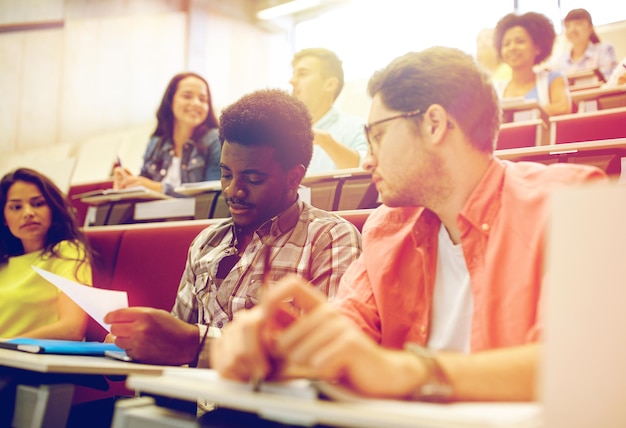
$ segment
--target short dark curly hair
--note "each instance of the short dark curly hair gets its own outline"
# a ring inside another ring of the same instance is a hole
[[[541,63],[551,55],[556,35],[553,25],[549,18],[542,14],[534,12],[528,12],[521,15],[514,13],[507,14],[497,23],[494,34],[494,45],[501,59],[502,40],[506,31],[515,26],[520,26],[524,28],[532,39],[534,44],[539,48],[540,52],[535,59],[535,64]]]
[[[270,146],[275,148],[277,159],[282,168],[286,171],[300,164],[307,168],[311,160],[313,148],[312,120],[305,105],[300,101],[283,90],[275,89],[266,89],[253,92],[244,96],[224,110],[220,117],[220,139],[222,144],[226,141],[246,146]]]

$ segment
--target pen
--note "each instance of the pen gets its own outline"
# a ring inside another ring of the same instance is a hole
[[[20,351],[32,353],[40,353],[44,350],[41,346],[37,345],[25,344],[21,344],[9,342],[0,341],[0,348]]]

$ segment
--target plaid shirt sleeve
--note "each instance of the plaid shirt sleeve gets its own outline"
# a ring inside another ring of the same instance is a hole
[[[196,279],[196,273],[194,268],[196,261],[201,257],[202,245],[206,240],[207,233],[209,232],[207,228],[196,237],[189,248],[185,267],[179,286],[176,299],[172,311],[172,315],[191,324],[199,322],[199,312],[194,292]]]
[[[340,280],[350,264],[358,258],[361,253],[361,236],[357,228],[347,220],[312,207],[309,212],[311,218],[307,232],[309,236],[308,240],[310,244],[309,265],[308,277],[311,284],[328,296],[330,300],[334,299],[339,286]]]

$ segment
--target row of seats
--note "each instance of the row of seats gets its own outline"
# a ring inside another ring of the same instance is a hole
[[[534,161],[548,164],[560,162],[569,162],[593,165],[603,169],[608,175],[616,177],[621,175],[622,158],[626,158],[626,137],[551,145],[527,146],[496,151],[497,157],[514,161]],[[379,195],[371,179],[371,174],[359,168],[355,168],[308,176],[302,181],[304,193],[313,206],[330,211],[340,211],[375,208],[380,204]],[[85,226],[97,225],[128,224],[142,222],[172,220],[155,215],[151,220],[139,220],[134,215],[135,204],[152,204],[152,202],[122,201],[111,204],[104,204],[95,209],[94,222],[85,222],[89,206],[74,196],[90,191],[111,188],[113,183],[109,180],[100,182],[76,185],[70,188],[69,196],[77,212],[78,221]],[[224,218],[230,216],[221,191],[217,190],[195,196],[195,210],[193,214],[185,215],[184,219],[205,219]],[[590,126],[572,135],[583,135],[594,127]],[[525,141],[533,137],[519,133]]]
[[[168,310],[172,307],[185,263],[189,246],[196,235],[205,228],[224,219],[203,220],[96,227],[83,229],[96,254],[93,269],[93,286],[105,289],[127,291],[130,306],[148,306]],[[372,210],[353,210],[336,212],[341,216],[351,222],[360,230]],[[88,340],[102,340],[107,332],[91,319],[87,334]]]
[[[626,138],[626,107],[620,107],[590,112],[579,113],[550,117],[547,123],[540,118],[519,122],[504,123],[501,127],[496,148],[502,150],[551,144],[552,145],[599,140],[604,140],[620,138]]]
[[[305,198],[310,201],[313,206],[329,211],[340,211],[376,208],[379,204],[377,191],[371,180],[371,174],[359,168],[355,168],[304,177],[301,192],[309,193]],[[125,224],[139,222],[134,220],[133,213],[136,203],[146,203],[138,201],[122,201],[109,204],[103,204],[95,209],[94,222],[89,224],[85,222],[90,205],[83,202],[76,196],[90,191],[108,189],[112,187],[112,180],[74,185],[70,187],[68,195],[76,211],[79,224],[87,226],[96,225]],[[195,217],[188,218],[202,219],[221,218],[230,216],[222,194],[219,190],[196,195],[196,204]]]

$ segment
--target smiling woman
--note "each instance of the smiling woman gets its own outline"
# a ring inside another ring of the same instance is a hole
[[[537,100],[548,115],[554,115],[570,113],[572,109],[571,102],[566,80],[563,74],[558,72],[535,71],[535,67],[550,56],[556,36],[552,23],[546,16],[535,12],[528,12],[521,15],[513,13],[505,15],[496,25],[494,37],[494,44],[502,60],[510,66],[512,72],[510,80],[495,82],[498,93],[501,98],[520,98]]]
[[[24,337],[75,340],[82,340],[87,324],[87,316],[82,309],[54,286],[38,275],[30,266],[35,266],[83,284],[91,285],[91,252],[83,233],[79,230],[71,205],[59,189],[46,177],[34,170],[19,168],[5,175],[0,182],[0,203],[2,207],[0,227],[0,338]]]
[[[195,73],[180,73],[173,77],[167,87],[157,112],[158,123],[148,144],[144,157],[144,163],[138,176],[119,165],[114,169],[114,188],[119,189],[136,186],[143,186],[153,190],[176,196],[174,188],[184,183],[216,180],[220,178],[219,164],[221,149],[218,132],[218,123],[212,103],[209,86],[205,79]]]

